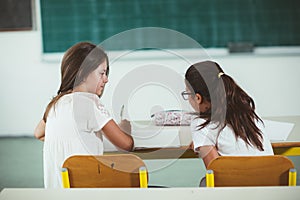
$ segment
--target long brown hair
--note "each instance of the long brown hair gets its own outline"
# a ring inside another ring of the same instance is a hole
[[[185,75],[187,86],[194,94],[199,93],[203,99],[211,103],[211,108],[204,113],[200,113],[200,117],[207,120],[199,126],[200,130],[206,126],[211,122],[217,123],[217,128],[221,126],[220,131],[227,125],[233,129],[235,136],[243,139],[248,145],[253,145],[263,152],[262,137],[261,131],[256,125],[258,121],[263,122],[255,112],[255,104],[252,98],[240,87],[236,83],[230,76],[224,73],[222,69],[217,63],[210,61],[205,61],[194,64],[190,66]]]
[[[102,63],[106,60],[107,64],[107,69],[106,74],[108,75],[109,70],[108,57],[106,53],[102,49],[91,43],[87,42],[81,42],[76,44],[67,50],[63,57],[61,65],[61,84],[57,93],[57,94],[50,102],[47,106],[44,114],[43,119],[46,122],[47,117],[50,110],[56,103],[61,97],[72,92],[73,88],[81,84],[84,79]]]

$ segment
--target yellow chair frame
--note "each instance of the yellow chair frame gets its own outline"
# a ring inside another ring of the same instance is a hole
[[[277,155],[273,156],[221,156],[217,158],[210,162],[207,168],[206,179],[206,187],[215,187],[238,186],[284,186],[296,186],[296,171],[294,165],[292,161],[286,157],[281,155]]]
[[[87,155],[80,155],[72,156],[65,160],[61,173],[63,186],[65,188],[79,188],[102,187],[142,187],[144,188],[148,186],[148,175],[146,167],[144,162],[138,157],[134,155],[130,154],[116,154],[114,155],[103,155],[99,156]]]

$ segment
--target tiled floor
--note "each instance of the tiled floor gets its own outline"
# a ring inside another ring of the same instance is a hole
[[[42,157],[42,148],[43,144],[33,138],[24,137],[20,138],[1,138],[0,141],[0,188],[2,189],[6,187],[43,187],[43,180]]]

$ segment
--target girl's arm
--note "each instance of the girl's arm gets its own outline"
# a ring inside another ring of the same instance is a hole
[[[34,136],[38,139],[42,141],[44,141],[45,135],[45,128],[46,122],[45,124],[44,120],[41,120],[38,124],[34,131]]]
[[[204,163],[207,169],[208,164],[214,159],[220,156],[217,151],[215,147],[213,146],[203,146],[198,148],[199,150],[199,154],[203,160]]]
[[[126,151],[130,151],[133,150],[134,144],[134,143],[133,139],[131,135],[129,135],[131,131],[130,129],[131,127],[129,121],[123,119],[120,125],[122,126],[120,127],[112,120],[110,120],[102,129],[102,131],[109,140],[116,146]],[[123,131],[120,129],[124,127],[125,130]]]

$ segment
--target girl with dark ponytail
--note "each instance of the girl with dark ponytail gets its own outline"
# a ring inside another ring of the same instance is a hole
[[[191,129],[193,141],[193,148],[202,158],[206,166],[210,163],[209,162],[219,156],[233,155],[244,155],[248,156],[263,155],[273,155],[273,151],[269,140],[266,136],[264,130],[263,122],[255,112],[255,104],[253,100],[243,89],[239,87],[233,79],[223,71],[217,63],[210,61],[205,61],[194,64],[187,69],[185,76],[186,91],[182,93],[183,98],[189,101],[191,105],[198,115],[191,121]]]

